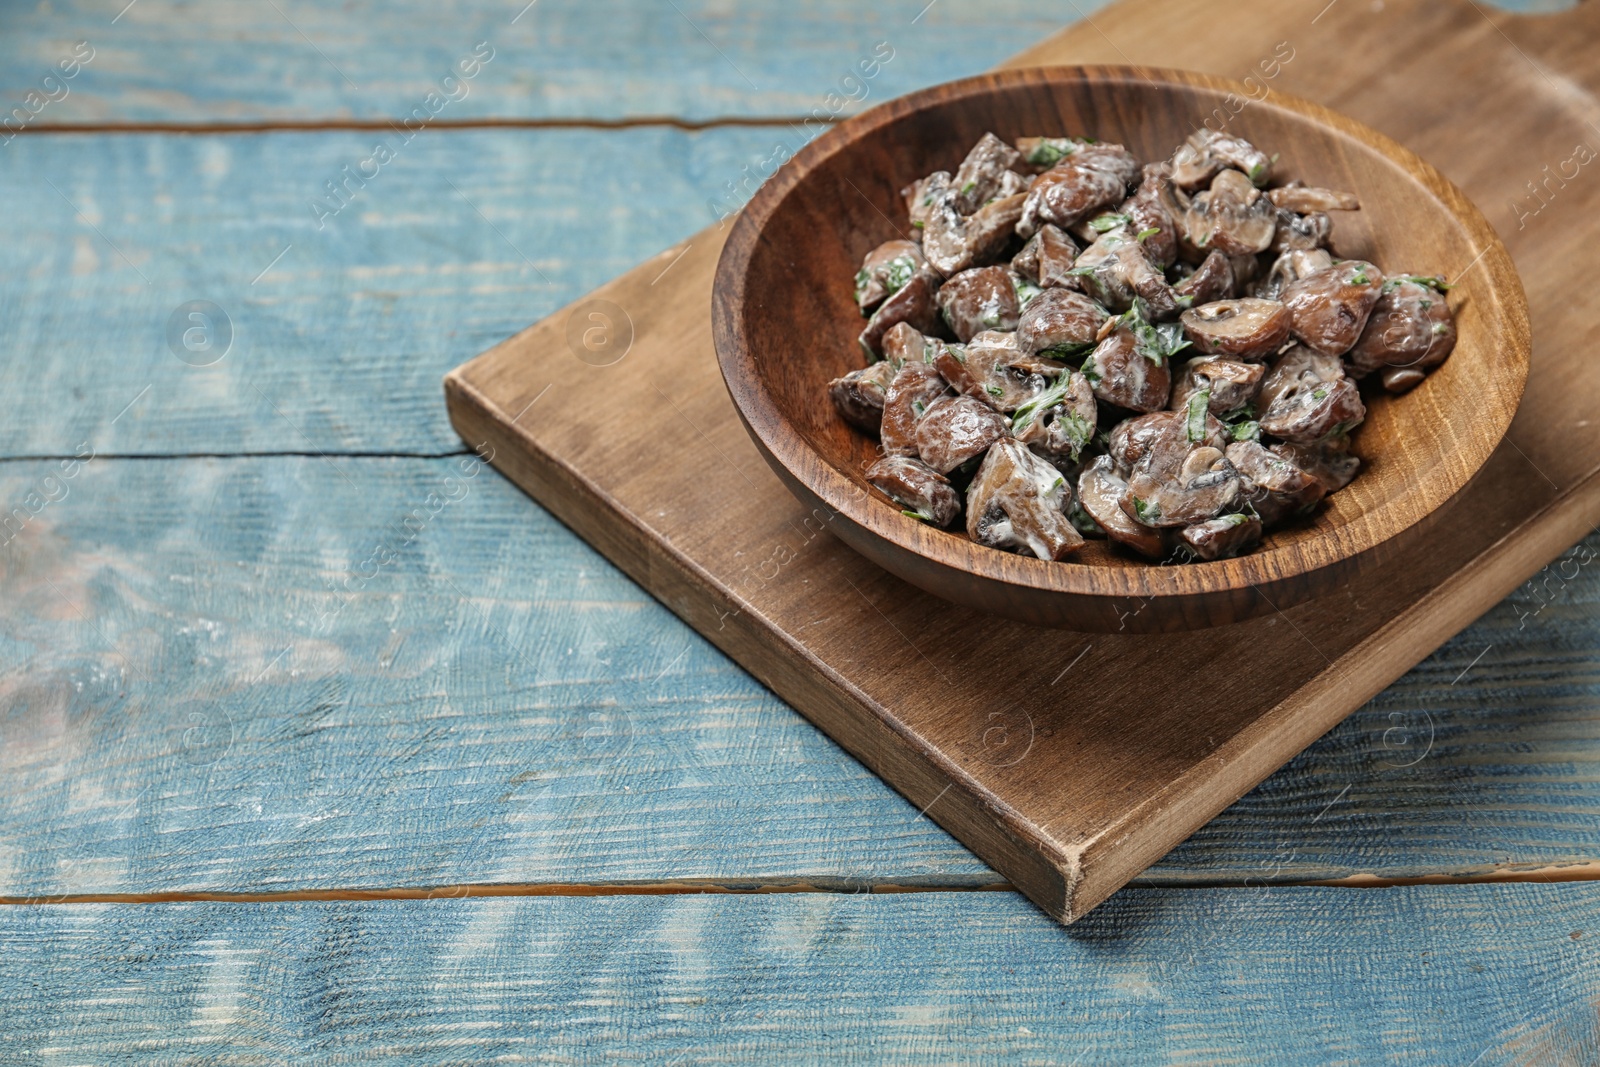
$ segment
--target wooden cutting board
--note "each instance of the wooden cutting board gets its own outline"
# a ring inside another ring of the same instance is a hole
[[[1587,310],[1600,263],[1592,222],[1600,208],[1599,6],[1536,18],[1487,13],[1468,0],[1123,0],[1013,60],[1013,64],[1120,63],[1172,66],[1255,80],[1262,93],[1292,92],[1345,111],[1410,146],[1460,184],[1490,216],[1517,261],[1531,304],[1536,352],[1523,406],[1505,442],[1472,484],[1375,568],[1330,597],[1232,627],[1169,635],[1087,635],[1027,628],[954,607],[887,576],[828,535],[828,514],[806,514],[763,463],[731,408],[712,351],[709,315],[712,276],[726,229],[709,228],[452,372],[444,382],[452,420],[463,438],[536,499],[1061,921],[1081,916],[1584,535],[1600,517],[1600,328]],[[1452,264],[1470,300],[1472,264]]]

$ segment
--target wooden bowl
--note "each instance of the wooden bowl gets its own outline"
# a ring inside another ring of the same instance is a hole
[[[804,148],[761,187],[732,228],[718,267],[713,298],[714,343],[728,389],[745,425],[775,471],[806,506],[836,513],[828,527],[858,551],[897,576],[942,598],[1024,622],[1080,630],[1174,630],[1229,623],[1316,596],[1377,554],[1379,546],[1425,518],[1465,485],[1495,448],[1515,413],[1526,379],[1530,349],[1526,300],[1508,255],[1479,210],[1435,169],[1390,139],[1330,110],[1274,92],[1258,101],[1239,83],[1194,73],[1126,67],[1064,67],[1008,71],[949,83],[888,102],[834,128]],[[827,382],[866,362],[855,339],[864,323],[853,301],[853,276],[867,250],[909,232],[899,189],[932,170],[954,170],[970,146],[987,130],[1010,142],[1020,136],[1076,134],[1122,143],[1144,162],[1167,157],[1195,127],[1226,118],[1226,129],[1281,157],[1274,177],[1356,192],[1363,209],[1337,217],[1333,241],[1341,257],[1368,259],[1389,273],[1443,273],[1460,283],[1450,296],[1460,336],[1452,356],[1413,391],[1396,397],[1365,389],[1369,414],[1353,441],[1364,467],[1312,520],[1275,531],[1250,555],[1232,560],[1162,567],[1126,556],[1096,540],[1064,562],[1047,562],[974,544],[961,529],[939,530],[905,516],[867,484],[862,473],[876,458],[876,441],[845,424],[829,401]]]

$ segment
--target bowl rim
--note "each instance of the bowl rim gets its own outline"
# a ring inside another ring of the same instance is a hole
[[[934,564],[1006,586],[1091,597],[1187,598],[1273,585],[1352,562],[1424,520],[1471,481],[1499,445],[1518,409],[1529,369],[1531,342],[1526,296],[1509,254],[1480,209],[1442,173],[1404,146],[1360,122],[1318,104],[1275,90],[1250,105],[1295,114],[1386,158],[1427,189],[1451,214],[1480,253],[1461,274],[1478,266],[1511,284],[1490,286],[1480,303],[1488,327],[1500,326],[1500,345],[1516,380],[1502,379],[1503,392],[1511,395],[1494,427],[1457,444],[1456,463],[1359,517],[1312,540],[1260,550],[1232,559],[1171,566],[1154,565],[1117,567],[1040,559],[986,547],[906,516],[857,485],[814,448],[775,403],[758,374],[740,323],[749,264],[768,220],[811,171],[848,146],[929,105],[947,106],[1004,89],[1091,83],[1103,86],[1122,84],[1207,90],[1252,99],[1249,88],[1234,79],[1180,69],[1122,65],[1058,65],[1006,69],[935,85],[892,99],[839,123],[804,146],[759,188],[734,221],[720,256],[713,287],[713,342],[724,381],[744,424],[770,462],[832,509],[873,535]]]

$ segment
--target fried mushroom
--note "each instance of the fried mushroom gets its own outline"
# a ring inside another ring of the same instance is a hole
[[[1257,518],[1241,513],[1232,513],[1183,528],[1180,536],[1182,541],[1200,560],[1211,561],[1233,558],[1254,549],[1260,542],[1264,524]]]
[[[1282,301],[1292,315],[1291,331],[1297,340],[1323,354],[1337,356],[1349,350],[1359,338],[1382,291],[1385,279],[1378,267],[1364,261],[1344,261],[1291,282],[1283,290]]]
[[[947,384],[933,365],[908,361],[896,374],[887,387],[880,426],[881,445],[886,455],[913,455],[917,454],[916,427],[934,402],[947,394]]]
[[[1343,364],[1337,357],[1325,355],[1302,345],[1295,345],[1278,360],[1263,380],[1259,393],[1263,408],[1259,423],[1263,432],[1293,443],[1310,444],[1347,432],[1364,420],[1365,408],[1355,383],[1345,376]]]
[[[1190,243],[1198,249],[1217,249],[1230,256],[1254,255],[1269,248],[1276,231],[1276,210],[1271,201],[1243,173],[1225,168],[1217,174],[1206,191],[1195,195],[1184,218],[1185,235]]]
[[[1235,279],[1230,258],[1213,249],[1195,269],[1172,286],[1181,307],[1194,308],[1230,297],[1235,290]]]
[[[990,406],[968,396],[938,398],[916,424],[915,438],[918,456],[933,470],[945,475],[981,453],[1010,432],[1010,422]]]
[[[917,273],[900,289],[880,304],[859,336],[859,343],[871,359],[878,359],[882,352],[882,339],[891,328],[903,322],[925,334],[934,333],[939,327],[939,317],[935,297],[938,284],[935,276],[925,270]]]
[[[1077,485],[1077,503],[1110,540],[1150,559],[1160,559],[1167,553],[1168,537],[1164,532],[1145,525],[1127,516],[1119,504],[1127,490],[1127,482],[1118,472],[1110,455],[1101,455],[1080,473]]]
[[[1126,198],[1129,188],[1140,179],[1140,166],[1137,160],[1121,145],[1092,144],[1081,146],[1036,179],[1029,190],[1016,228],[1019,236],[1030,237],[1043,223],[1051,223],[1068,229],[1079,220],[1118,204]]]
[[[1324,249],[1290,249],[1279,254],[1264,279],[1254,287],[1254,295],[1262,299],[1281,300],[1282,294],[1289,284],[1322,270],[1331,268],[1334,262],[1331,254]]]
[[[856,276],[856,300],[863,314],[905,286],[915,274],[924,268],[926,263],[920,246],[908,240],[892,240],[880,245],[867,254]]]
[[[1210,420],[1202,406],[1191,404],[1183,418],[1168,423],[1151,441],[1128,479],[1128,487],[1119,503],[1126,515],[1144,525],[1161,528],[1190,526],[1236,510],[1242,495],[1242,480],[1238,472],[1211,439]]]
[[[1098,421],[1098,407],[1088,380],[1080,372],[1065,370],[1046,391],[1019,407],[1013,416],[1011,431],[1016,438],[1060,468],[1075,464],[1093,439]]]
[[[936,359],[935,365],[946,381],[958,392],[984,402],[997,411],[1012,412],[1047,389],[1050,379],[1067,369],[1064,364],[1020,352],[1017,346],[1017,334],[1012,332],[986,331],[977,335],[965,346],[946,346]]]
[[[1071,272],[1080,253],[1079,247],[1067,233],[1055,225],[1047,223],[1041,226],[1012,260],[1012,266],[1019,274],[1043,288],[1065,287],[1077,288],[1079,283]]]
[[[1300,214],[1320,213],[1334,210],[1349,211],[1360,210],[1360,201],[1354,194],[1304,185],[1297,182],[1292,182],[1268,191],[1268,195],[1277,207]]]
[[[874,435],[879,434],[887,388],[897,372],[895,366],[887,361],[880,361],[832,380],[829,384],[829,393],[839,413],[848,423]]]
[[[937,301],[944,320],[963,344],[984,330],[1014,330],[1017,326],[1020,309],[1017,290],[1009,270],[1001,265],[968,269],[950,277],[938,290]]]
[[[1140,336],[1134,325],[1120,316],[1083,364],[1083,373],[1090,382],[1096,397],[1115,406],[1138,412],[1154,412],[1166,407],[1170,396],[1172,381],[1165,353]]]
[[[1442,363],[1453,350],[1456,340],[1455,323],[1444,294],[1435,287],[1444,285],[1440,279],[1398,276],[1386,281],[1358,340],[1345,356],[1352,374],[1358,378],[1382,368],[1409,368],[1422,371]],[[1410,379],[1396,376],[1397,383]]]
[[[1023,159],[1017,150],[991,133],[985,133],[968,153],[952,180],[952,185],[955,190],[955,205],[962,215],[971,215],[985,202],[1002,194],[1001,189],[1003,178]]]
[[[1275,351],[1289,339],[1291,324],[1290,312],[1282,303],[1256,298],[1240,298],[1217,301],[1184,311],[1180,317],[1183,330],[1198,352],[1208,355],[1225,355],[1245,360],[1261,359]]]
[[[1208,410],[1214,415],[1222,415],[1242,409],[1253,400],[1265,373],[1263,364],[1212,356],[1201,356],[1187,361],[1178,370],[1169,407],[1174,410],[1183,410],[1193,395],[1200,392],[1208,394]]]
[[[1266,526],[1271,527],[1285,520],[1306,514],[1315,507],[1329,491],[1323,482],[1298,466],[1292,458],[1270,450],[1255,440],[1231,443],[1226,450],[1226,456],[1239,471],[1244,480],[1244,498]]]
[[[1008,438],[996,442],[989,450],[967,493],[967,531],[974,542],[994,548],[1026,551],[1043,560],[1060,560],[1086,543],[1066,514],[1067,495],[1065,478],[1056,468],[1018,441]]]
[[[1360,458],[1348,451],[1349,437],[1339,437],[1332,440],[1309,445],[1284,442],[1270,446],[1270,451],[1290,461],[1324,486],[1327,493],[1331,494],[1348,485],[1361,466]]]
[[[909,512],[935,526],[945,527],[961,514],[961,497],[946,478],[918,459],[907,456],[893,455],[880,458],[866,471],[865,478],[874,486]]]
[[[1029,303],[1017,319],[1016,344],[1019,352],[1029,354],[1052,353],[1056,358],[1067,359],[1080,354],[1094,346],[1109,316],[1104,308],[1077,292],[1058,288],[1046,290]]]
[[[986,203],[970,216],[962,215],[957,205],[959,190],[952,186],[934,200],[924,219],[922,247],[928,263],[942,276],[948,277],[993,258],[1002,251],[1020,217],[1027,194],[1020,193]]]

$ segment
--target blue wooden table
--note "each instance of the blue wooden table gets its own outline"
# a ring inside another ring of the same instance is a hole
[[[0,773],[0,1063],[554,1060],[1003,1062],[1596,1063],[1600,1043],[1600,577],[1569,553],[1079,924],[1062,928],[465,450],[446,423],[439,382],[447,369],[710,222],[791,122],[982,70],[1093,8],[1023,0],[721,4],[697,0],[304,3],[58,0],[0,4],[0,197],[8,221],[0,248]],[[893,54],[870,83],[847,78],[883,42]]]

